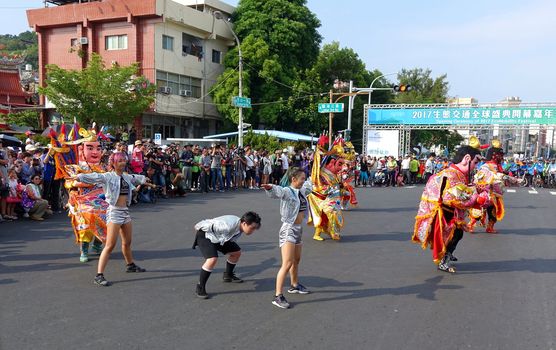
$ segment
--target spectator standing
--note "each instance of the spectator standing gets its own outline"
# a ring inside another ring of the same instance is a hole
[[[200,183],[201,191],[208,193],[209,189],[210,179],[210,171],[212,160],[207,148],[203,148],[200,160],[200,167],[201,171],[200,178]]]
[[[425,183],[427,183],[429,179],[434,173],[435,167],[434,160],[436,156],[435,153],[430,153],[428,158],[426,162],[425,163],[425,170],[424,174],[425,178],[424,179]]]
[[[412,184],[416,184],[418,172],[419,172],[419,161],[413,156],[411,156],[411,159],[409,165],[410,179],[410,183]]]
[[[9,161],[8,154],[7,150],[3,148],[3,144],[0,138],[0,215],[0,221],[2,221],[2,218],[7,215],[7,198],[9,194],[8,175],[8,171]]]
[[[212,182],[212,190],[215,191],[217,190],[217,184],[219,192],[224,192],[224,187],[222,175],[222,159],[223,159],[220,146],[213,146],[211,152],[211,161],[210,170]]]
[[[191,144],[186,144],[185,148],[180,157],[180,161],[182,165],[182,173],[184,177],[185,185],[186,190],[191,190],[192,176],[193,159],[194,157]]]

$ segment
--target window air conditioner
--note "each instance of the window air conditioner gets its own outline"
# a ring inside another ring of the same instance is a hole
[[[192,91],[190,90],[179,90],[179,95],[182,96],[192,96]]]
[[[88,38],[86,37],[80,37],[79,40],[79,44],[83,45],[87,45],[88,43]]]
[[[172,91],[171,87],[163,86],[161,88],[160,86],[158,90],[160,93],[167,94],[171,94],[172,92]]]

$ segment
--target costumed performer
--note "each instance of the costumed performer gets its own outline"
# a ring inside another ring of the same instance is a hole
[[[486,233],[499,233],[494,228],[495,223],[502,220],[505,214],[505,208],[503,198],[505,180],[511,183],[519,183],[521,180],[512,176],[506,175],[501,165],[503,159],[504,153],[501,147],[499,140],[493,140],[490,147],[487,151],[484,164],[480,166],[474,177],[474,183],[479,193],[483,192],[487,192],[489,196],[490,205],[482,209],[474,209],[470,210],[470,215],[471,219],[467,230],[473,234],[477,220],[484,226],[486,217],[488,216],[488,223],[486,229]]]
[[[314,225],[315,229],[313,240],[322,241],[325,239],[321,236],[324,233],[329,235],[333,240],[340,240],[340,231],[343,226],[343,217],[341,208],[342,190],[342,181],[339,175],[343,168],[346,161],[341,155],[345,153],[342,146],[338,144],[334,145],[329,151],[326,151],[326,146],[328,142],[328,137],[323,134],[319,139],[314,156],[311,174],[311,181],[313,185],[313,191],[307,198],[309,202],[310,215],[307,223]]]
[[[479,149],[471,146],[467,145],[459,148],[453,160],[453,164],[449,167],[432,176],[427,183],[422,195],[416,219],[412,241],[421,245],[423,249],[430,247],[434,263],[438,265],[439,270],[455,274],[455,269],[452,265],[452,261],[458,261],[453,255],[458,243],[463,236],[463,231],[465,224],[465,216],[468,209],[474,207],[483,207],[488,206],[488,193],[484,192],[479,195],[474,188],[467,185],[471,183],[470,174],[482,157]]]
[[[76,241],[80,249],[80,263],[89,261],[89,251],[90,243],[93,242],[93,250],[99,254],[102,250],[102,243],[106,238],[106,211],[109,205],[104,199],[104,193],[100,186],[81,183],[74,180],[75,176],[80,173],[101,172],[106,171],[101,164],[102,150],[99,139],[103,133],[97,134],[94,128],[88,131],[81,128],[76,122],[67,134],[63,123],[58,135],[51,129],[51,140],[50,151],[53,155],[56,167],[55,179],[65,179],[64,186],[68,192],[68,201],[67,205]]]

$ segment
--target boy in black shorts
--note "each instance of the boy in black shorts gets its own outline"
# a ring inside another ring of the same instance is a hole
[[[201,221],[195,225],[196,235],[193,247],[199,246],[201,252],[206,260],[201,269],[199,281],[196,288],[196,293],[199,298],[205,299],[209,298],[205,288],[208,279],[218,260],[218,251],[225,255],[228,255],[225,271],[223,275],[223,282],[229,282],[240,283],[244,281],[234,274],[234,269],[241,255],[241,249],[236,242],[243,232],[248,236],[261,227],[261,218],[256,212],[247,212],[240,218],[233,215],[227,215]]]

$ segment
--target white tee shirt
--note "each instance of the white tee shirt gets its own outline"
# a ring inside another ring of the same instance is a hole
[[[410,159],[408,158],[406,158],[402,160],[401,165],[401,169],[406,170],[408,170],[410,166]]]
[[[282,162],[282,168],[283,170],[287,170],[289,167],[289,160],[287,155],[286,154],[282,154],[281,158]]]

